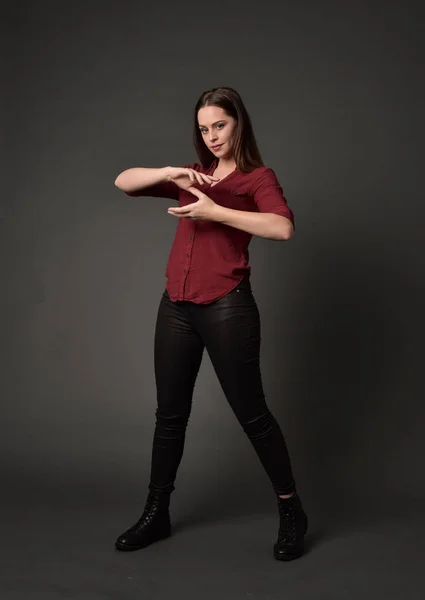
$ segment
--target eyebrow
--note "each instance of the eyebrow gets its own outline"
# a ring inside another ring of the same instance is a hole
[[[223,119],[220,120],[213,123],[211,124],[214,125],[221,122],[226,121]],[[204,125],[199,124],[200,129],[202,127],[207,127]]]

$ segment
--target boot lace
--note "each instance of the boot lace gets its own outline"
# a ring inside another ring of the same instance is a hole
[[[280,520],[280,524],[278,534],[278,542],[295,542],[297,537],[297,527],[296,514],[292,503],[279,503]]]
[[[154,516],[159,510],[159,506],[160,502],[158,497],[153,496],[149,496],[146,503],[144,510],[141,517],[139,519],[134,525],[129,528],[129,531],[136,531],[141,528],[142,528],[150,522]]]

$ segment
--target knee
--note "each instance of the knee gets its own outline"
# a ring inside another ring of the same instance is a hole
[[[270,434],[273,428],[274,423],[274,419],[270,411],[268,411],[248,421],[241,422],[244,431],[248,436],[251,440],[260,439]]]
[[[190,410],[183,410],[178,412],[167,410],[157,408],[155,413],[156,419],[156,423],[161,426],[170,429],[175,429],[186,428],[190,414]]]

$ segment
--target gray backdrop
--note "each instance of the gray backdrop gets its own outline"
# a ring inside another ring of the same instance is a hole
[[[3,499],[21,505],[48,502],[73,505],[130,503],[133,517],[147,490],[155,405],[153,335],[158,304],[165,285],[164,270],[178,220],[167,213],[168,199],[129,198],[113,186],[116,175],[127,167],[181,165],[197,159],[191,142],[193,105],[202,91],[222,84],[237,88],[246,103],[265,162],[276,171],[296,218],[297,233],[289,243],[254,238],[250,247],[253,289],[262,315],[262,371],[267,399],[286,436],[300,492],[311,513],[334,517],[341,510],[352,517],[372,499],[371,511],[394,510],[401,497],[409,506],[424,499],[423,309],[424,305],[423,202],[424,85],[420,14],[412,3],[329,2],[185,4],[99,3],[56,3],[44,1],[12,8],[8,40],[8,80],[5,97],[5,138],[1,229],[2,333],[1,337],[2,463]],[[237,508],[252,511],[272,503],[272,489],[249,443],[229,409],[206,353],[195,391],[184,456],[177,479],[175,497],[190,512]]]

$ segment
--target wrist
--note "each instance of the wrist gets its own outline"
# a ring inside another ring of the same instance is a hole
[[[219,223],[225,224],[229,214],[229,209],[221,205],[217,204],[216,204],[214,208],[214,220]]]
[[[163,181],[167,182],[171,181],[171,177],[170,176],[172,167],[171,166],[167,166],[162,168],[163,177]]]

